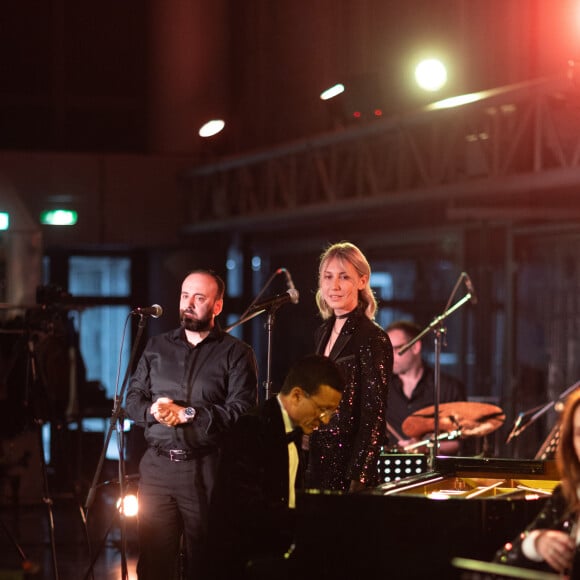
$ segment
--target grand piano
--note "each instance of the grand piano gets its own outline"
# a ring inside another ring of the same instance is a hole
[[[473,458],[469,457],[436,457],[431,470],[393,482],[386,483],[372,490],[356,494],[308,490],[301,494],[297,503],[297,529],[295,549],[292,555],[296,577],[324,579],[442,579],[467,578],[452,563],[453,558],[465,558],[489,562],[497,549],[520,532],[537,514],[559,480],[553,461]]]

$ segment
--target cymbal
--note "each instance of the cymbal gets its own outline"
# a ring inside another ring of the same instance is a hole
[[[490,404],[477,402],[457,401],[458,402],[440,403],[439,408],[439,432],[459,430],[461,438],[486,435],[496,430],[502,425],[506,418],[505,414],[500,407]],[[433,432],[435,428],[434,421],[434,405],[417,411],[405,419],[402,425],[403,432],[409,437],[422,438],[425,434]]]

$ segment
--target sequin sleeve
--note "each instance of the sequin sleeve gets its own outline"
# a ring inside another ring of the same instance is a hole
[[[353,444],[351,456],[347,471],[348,478],[370,485],[378,485],[377,463],[380,450],[384,437],[387,394],[392,372],[393,357],[392,348],[388,335],[377,328],[377,333],[369,339],[367,343],[361,346],[359,357],[359,408],[358,427]]]
[[[575,523],[575,517],[568,511],[566,502],[563,495],[561,486],[557,486],[533,521],[523,531],[497,551],[492,561],[506,565],[555,572],[545,561],[535,562],[526,557],[523,548],[524,541],[528,534],[535,530],[546,529],[553,529],[570,533]]]

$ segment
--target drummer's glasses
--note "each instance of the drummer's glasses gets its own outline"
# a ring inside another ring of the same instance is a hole
[[[319,405],[310,394],[303,390],[304,396],[308,399],[314,404],[317,409],[319,413],[318,418],[321,420],[329,420],[337,413],[337,409],[331,409],[325,408]]]

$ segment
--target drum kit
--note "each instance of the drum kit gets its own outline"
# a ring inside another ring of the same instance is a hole
[[[437,440],[446,440],[463,439],[473,437],[482,437],[491,433],[501,427],[507,417],[501,408],[491,404],[478,402],[458,401],[454,402],[442,403],[438,405],[439,417],[439,428],[440,434]],[[421,441],[405,447],[405,451],[412,451],[422,446],[432,445],[433,439],[425,436],[433,433],[435,429],[435,406],[430,406],[419,410],[407,417],[402,424],[402,429],[407,436]]]

